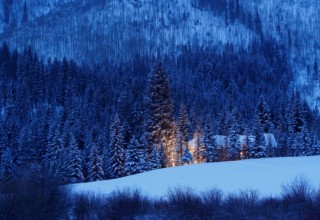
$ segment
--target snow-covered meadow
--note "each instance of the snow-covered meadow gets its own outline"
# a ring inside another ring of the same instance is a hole
[[[156,197],[161,197],[167,195],[168,189],[180,187],[189,187],[199,192],[209,190],[216,187],[226,193],[236,193],[242,190],[256,190],[264,196],[280,195],[283,186],[294,181],[294,179],[301,176],[307,180],[315,187],[320,187],[320,156],[314,156],[315,157],[281,158],[256,159],[228,162],[197,164],[185,166],[163,169],[117,179],[89,183],[75,184],[72,189],[77,193],[90,193],[107,194],[118,189],[120,190],[129,188],[140,189],[142,193]]]

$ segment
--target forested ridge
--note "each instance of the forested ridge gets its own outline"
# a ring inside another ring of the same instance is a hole
[[[122,177],[154,169],[194,163],[226,161],[253,158],[283,156],[303,156],[320,154],[318,119],[318,110],[312,110],[289,83],[293,77],[282,46],[271,40],[255,41],[247,50],[234,50],[230,43],[224,50],[206,50],[202,48],[194,48],[179,55],[176,60],[168,58],[159,59],[147,56],[138,56],[132,61],[124,62],[120,65],[106,62],[96,65],[79,65],[68,59],[42,59],[29,47],[20,52],[11,48],[4,41],[0,51],[1,126],[0,131],[0,177],[2,181],[10,183],[25,171],[31,171],[40,179],[48,175],[57,179],[62,183],[72,183]],[[277,144],[270,146],[264,137],[269,133],[275,137]],[[226,137],[223,146],[217,144],[217,135]],[[188,142],[193,139],[195,144],[191,150]],[[240,136],[247,139],[239,143]]]

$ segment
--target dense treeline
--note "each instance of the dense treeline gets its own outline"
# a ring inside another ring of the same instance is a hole
[[[275,196],[260,196],[258,192],[252,190],[243,191],[233,194],[225,194],[219,190],[213,189],[205,192],[197,193],[192,189],[187,188],[173,189],[169,190],[167,196],[162,198],[151,198],[144,195],[138,190],[127,189],[120,191],[116,191],[108,195],[102,195],[72,194],[68,188],[58,186],[51,181],[45,181],[41,184],[35,183],[32,178],[24,179],[14,186],[1,188],[0,207],[0,219],[7,219],[118,219],[164,219],[162,218],[171,219],[318,219],[320,215],[320,191],[312,187],[306,180],[299,178],[292,183],[284,187],[281,195]],[[10,194],[11,190],[14,190],[15,194]]]
[[[248,51],[234,51],[232,45],[227,45],[225,52],[213,51],[206,51],[200,48],[187,49],[175,60],[164,58],[162,64],[152,57],[137,57],[134,61],[118,65],[107,63],[95,66],[79,65],[67,59],[43,61],[29,46],[21,53],[9,49],[5,42],[0,49],[0,89],[1,93],[0,142],[0,178],[6,182],[12,182],[22,169],[28,167],[40,176],[44,173],[59,179],[63,183],[91,181],[120,177],[158,168],[184,164],[276,156],[295,156],[319,154],[319,119],[317,111],[312,111],[300,97],[299,93],[293,92],[288,82],[292,82],[292,75],[283,49],[272,41],[263,41],[253,43]],[[277,143],[271,143],[265,137],[275,137]],[[219,144],[218,135],[224,137],[224,144]],[[187,145],[190,139],[194,139],[195,146]]]

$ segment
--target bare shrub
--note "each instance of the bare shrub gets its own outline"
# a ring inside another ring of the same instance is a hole
[[[296,219],[308,219],[308,217],[312,210],[313,199],[314,191],[313,189],[305,177],[301,176],[299,176],[295,178],[295,179],[291,184],[283,186],[282,195],[282,199],[283,211],[285,218]]]
[[[107,200],[101,202],[102,206],[101,209],[99,209],[97,214],[99,219],[131,219],[140,218],[143,216],[148,214],[148,211],[151,206],[148,198],[142,195],[140,190],[134,190],[127,189],[120,191],[118,190],[112,193],[108,197],[104,198]]]

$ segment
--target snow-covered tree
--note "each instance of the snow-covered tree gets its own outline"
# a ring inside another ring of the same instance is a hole
[[[6,183],[9,183],[15,180],[16,176],[17,169],[15,164],[14,163],[12,155],[10,149],[7,147],[1,157],[0,170],[0,181],[2,181]]]
[[[232,125],[230,129],[228,138],[228,142],[230,153],[230,159],[232,160],[236,160],[240,158],[240,143],[239,141],[240,127],[238,123],[238,117],[237,119],[236,114],[235,110],[234,110],[231,117],[232,123]]]
[[[69,162],[68,165],[69,174],[70,174],[68,178],[70,183],[77,183],[84,182],[85,180],[82,169],[82,157],[79,150],[77,142],[74,135],[72,134],[71,133],[70,141],[68,149],[70,156]]]
[[[153,150],[151,160],[147,164],[147,168],[148,170],[152,170],[161,168],[161,158],[163,158],[163,154],[161,150],[160,151],[159,147],[154,147]]]
[[[312,142],[312,138],[307,124],[305,120],[303,123],[304,124],[301,129],[301,132],[297,133],[294,140],[294,147],[295,151],[294,155],[297,156],[306,156],[311,155]]]
[[[253,144],[251,145],[250,146],[249,154],[250,158],[262,158],[266,157],[266,146],[264,134],[259,124],[256,124],[255,128],[254,129],[254,139],[255,137]]]
[[[255,114],[256,119],[255,119],[260,125],[264,133],[270,133],[272,125],[271,120],[271,114],[267,103],[264,98],[265,97],[260,97],[258,104],[256,107],[256,116]]]
[[[204,129],[203,131],[198,133],[197,136],[196,140],[201,140],[202,138],[202,145],[197,143],[196,145],[195,154],[195,161],[197,161],[198,153],[198,149],[197,149],[199,146],[201,161],[204,162],[213,162],[210,154],[213,152],[211,151],[215,145],[215,136],[214,129],[213,129],[211,121],[212,121],[212,117],[208,116],[207,115],[205,124]]]
[[[174,124],[173,115],[174,106],[170,94],[169,83],[167,75],[161,63],[156,63],[153,72],[149,75],[148,84],[148,95],[147,99],[148,113],[148,147],[147,151],[148,159],[149,161],[152,156],[153,148],[162,144],[166,158],[166,166],[173,166],[175,161],[174,152],[175,122]]]
[[[311,153],[313,155],[320,155],[320,142],[317,138],[316,140],[314,140]]]
[[[208,143],[205,142],[204,139],[202,132],[201,133],[199,126],[196,131],[194,133],[194,162],[197,163],[201,163],[207,161],[208,151]]]
[[[188,146],[187,145],[184,149],[184,151],[181,159],[181,163],[185,165],[188,164],[192,164],[193,162],[193,157],[190,151]]]
[[[46,158],[46,167],[50,176],[57,177],[59,176],[60,169],[62,165],[63,161],[63,149],[65,146],[65,138],[60,132],[58,127],[53,127],[53,128],[52,132],[54,132],[53,135],[50,131],[49,133],[48,142],[48,146],[45,158]]]
[[[209,163],[213,162],[217,162],[218,161],[218,157],[216,144],[215,144],[208,146],[207,153],[207,162]]]
[[[111,178],[116,178],[123,177],[125,174],[125,169],[124,165],[125,161],[124,140],[124,135],[120,120],[118,116],[119,115],[115,115],[114,121],[110,129],[110,145],[109,147],[110,151],[110,155],[109,174]]]
[[[144,157],[144,156],[141,151],[141,149],[142,151],[144,146],[142,145],[141,147],[141,144],[139,140],[134,136],[133,136],[127,149],[126,148],[125,159],[125,167],[126,175],[131,175],[143,172],[145,164]]]
[[[245,159],[249,158],[249,154],[250,144],[251,141],[250,140],[251,137],[248,136],[248,134],[246,134],[242,144],[241,146],[240,157],[241,159]]]
[[[181,157],[182,159],[183,150],[188,144],[188,140],[189,128],[190,124],[186,107],[184,104],[181,104],[179,112],[177,127],[176,150],[176,165],[180,165]]]
[[[99,181],[104,179],[103,162],[100,153],[95,144],[91,147],[90,160],[88,164],[88,180],[91,181]]]
[[[83,139],[84,139],[83,147],[81,152],[82,156],[82,161],[83,173],[85,178],[88,179],[89,173],[89,169],[88,171],[89,166],[88,165],[90,162],[91,158],[90,158],[92,150],[92,146],[95,144],[96,144],[93,140],[93,138],[92,129],[86,128],[84,130],[85,134]]]

